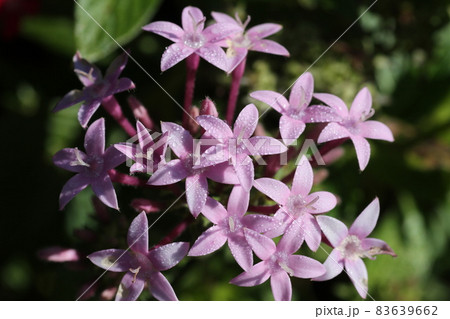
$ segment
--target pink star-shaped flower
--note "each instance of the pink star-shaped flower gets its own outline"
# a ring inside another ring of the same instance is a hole
[[[282,26],[278,24],[268,23],[258,25],[251,28],[245,33],[245,29],[250,21],[249,15],[244,23],[236,13],[235,19],[225,14],[217,12],[212,12],[211,14],[218,23],[225,23],[234,25],[238,28],[238,32],[231,34],[226,40],[222,40],[219,44],[222,46],[227,48],[227,55],[230,59],[228,73],[232,72],[245,58],[247,55],[249,50],[284,56],[289,56],[289,53],[285,47],[273,41],[265,39],[263,39],[281,30]]]
[[[289,231],[295,231],[299,235],[292,240],[297,240],[299,247],[305,240],[311,250],[316,251],[320,245],[321,239],[321,231],[314,215],[328,212],[336,206],[336,198],[332,193],[323,191],[310,193],[313,183],[313,170],[307,158],[303,156],[296,170],[291,190],[283,183],[277,180],[269,178],[262,178],[255,180],[254,187],[271,198],[280,205],[280,209],[276,213],[274,217],[282,222],[280,227],[265,234],[270,237],[277,237]]]
[[[255,214],[244,215],[247,211],[250,196],[248,191],[244,190],[241,186],[235,186],[232,191],[229,198],[228,204],[226,209],[217,201],[209,197],[208,198],[202,212],[214,225],[203,233],[196,241],[189,252],[188,256],[200,256],[209,254],[217,250],[227,242],[231,252],[236,261],[244,270],[248,270],[253,264],[253,259],[251,247],[248,244],[244,235],[245,229],[251,229],[258,232],[264,232],[280,225],[273,217]]]
[[[189,243],[183,242],[177,242],[168,244],[148,251],[148,222],[145,212],[142,212],[133,220],[128,231],[127,242],[130,248],[129,250],[117,249],[109,249],[96,252],[88,256],[91,262],[100,267],[109,271],[116,272],[126,272],[119,286],[115,300],[118,301],[132,301],[137,299],[144,288],[146,281],[151,294],[157,299],[163,301],[174,301],[178,300],[176,294],[168,281],[160,272],[172,268],[182,260],[186,255],[189,249]]]
[[[382,240],[366,237],[371,233],[375,227],[379,214],[380,207],[378,198],[375,198],[360,214],[349,229],[340,221],[334,218],[327,216],[318,216],[317,220],[324,234],[334,249],[330,254],[324,264],[327,273],[319,277],[313,279],[317,281],[323,281],[331,279],[341,273],[344,267],[359,294],[362,298],[366,298],[368,287],[368,277],[367,270],[362,258],[366,257],[371,259],[375,259],[374,255],[383,254],[388,254],[392,256],[396,256],[392,249]]]
[[[94,65],[82,58],[78,51],[73,58],[74,66],[74,70],[80,80],[85,87],[81,90],[73,90],[66,94],[60,102],[55,107],[53,111],[56,112],[81,102],[83,102],[78,113],[78,119],[82,127],[85,129],[89,121],[104,99],[106,99],[117,93],[135,88],[134,82],[127,78],[118,78],[125,67],[128,57],[125,53],[116,58],[111,64],[107,70],[104,79],[100,70]]]
[[[322,143],[333,140],[345,138],[349,137],[352,141],[355,147],[360,169],[364,170],[368,163],[370,158],[370,145],[365,138],[385,140],[392,142],[394,139],[391,130],[384,124],[378,121],[368,120],[374,113],[372,107],[372,98],[370,92],[367,88],[362,88],[354,99],[349,112],[345,103],[338,97],[330,94],[320,93],[314,94],[314,97],[328,105],[335,110],[340,119],[334,123],[330,123],[322,130],[317,142]]]
[[[248,192],[251,189],[254,178],[254,168],[253,163],[249,155],[257,156],[264,155],[279,154],[284,152],[288,149],[279,141],[273,138],[265,136],[256,136],[252,137],[257,125],[259,116],[257,108],[253,104],[249,104],[239,114],[234,124],[233,131],[226,122],[213,116],[198,116],[197,121],[206,131],[208,135],[214,137],[218,142],[217,146],[212,146],[204,152],[200,161],[200,166],[209,166],[230,160],[235,170],[240,183]]]
[[[186,178],[186,195],[188,206],[194,217],[197,217],[204,207],[208,193],[208,187],[207,178],[211,179],[217,182],[227,184],[238,184],[239,182],[233,168],[225,162],[214,167],[195,167],[195,161],[194,152],[195,148],[194,141],[189,132],[182,127],[174,123],[167,122],[163,122],[161,126],[163,134],[168,134],[168,145],[179,158],[171,161],[156,170],[147,183],[153,185],[167,185],[175,183]]]
[[[56,153],[53,158],[54,164],[59,167],[78,174],[74,176],[64,185],[60,195],[59,202],[61,211],[70,200],[90,184],[92,189],[96,195],[105,205],[118,210],[117,198],[110,178],[107,172],[125,161],[126,157],[112,146],[105,150],[105,128],[104,119],[100,118],[89,126],[86,132],[84,144],[86,154],[76,148],[66,148]]]
[[[305,256],[297,255],[292,255],[301,247],[295,239],[298,235],[298,229],[287,233],[282,237],[277,246],[270,238],[248,229],[244,229],[245,237],[254,252],[262,261],[252,267],[245,272],[239,275],[230,281],[231,284],[247,287],[261,284],[270,278],[273,296],[276,301],[290,301],[292,296],[292,288],[290,276],[301,278],[313,278],[324,273],[325,269],[323,265],[314,259]]]
[[[327,122],[338,121],[340,118],[335,114],[331,108],[318,105],[308,107],[312,98],[314,90],[314,80],[311,73],[307,72],[298,78],[293,87],[290,94],[289,101],[281,94],[271,91],[256,91],[251,93],[250,96],[269,105],[278,112],[282,114],[279,124],[280,132],[282,138],[285,144],[289,145],[296,141],[305,129],[305,123]]]
[[[176,43],[169,46],[164,53],[161,60],[161,70],[164,71],[168,69],[194,53],[198,55],[215,66],[225,71],[228,71],[228,65],[225,52],[220,47],[217,43],[239,29],[233,24],[227,23],[218,23],[204,28],[205,18],[201,10],[195,7],[188,6],[183,9],[182,16],[182,28],[173,23],[164,21],[159,21],[151,23],[143,27],[144,30],[152,32],[171,40]]]

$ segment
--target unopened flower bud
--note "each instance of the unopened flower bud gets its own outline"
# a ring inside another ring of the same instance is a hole
[[[202,101],[201,106],[200,115],[211,115],[215,117],[218,117],[218,112],[214,103],[210,98],[206,97],[205,100]]]
[[[195,121],[196,117],[200,115],[200,111],[198,107],[194,106],[192,106],[189,112],[190,113],[190,117],[188,119],[187,128],[192,135],[196,133],[198,131],[199,127],[198,123]]]
[[[137,198],[132,200],[131,205],[137,212],[141,212],[143,211],[147,213],[153,213],[161,211],[162,207],[162,204],[158,202],[142,198]]]
[[[78,261],[80,258],[80,254],[75,249],[65,248],[57,246],[52,246],[54,247],[49,247],[39,250],[37,254],[39,258],[40,259],[45,261],[54,262],[71,262]]]
[[[130,96],[127,101],[129,105],[132,110],[135,117],[138,120],[146,127],[151,130],[154,128],[154,124],[147,111],[147,110],[143,104],[137,99],[133,96]]]

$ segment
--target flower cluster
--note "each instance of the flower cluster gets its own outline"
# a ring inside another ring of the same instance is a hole
[[[131,137],[131,141],[112,145],[105,150],[105,119],[97,119],[87,128],[83,152],[77,148],[65,148],[53,157],[55,165],[76,173],[64,186],[59,199],[61,209],[89,184],[102,204],[119,210],[117,196],[112,182],[142,187],[151,187],[155,193],[163,185],[185,199],[191,216],[187,224],[204,217],[212,224],[197,238],[192,238],[191,243],[175,241],[187,226],[179,224],[164,241],[150,248],[148,244],[149,227],[146,213],[159,211],[160,206],[147,199],[134,198],[132,205],[140,212],[128,228],[127,249],[107,249],[90,254],[88,258],[96,265],[109,271],[125,273],[116,294],[116,300],[136,300],[146,285],[157,300],[178,300],[175,292],[161,272],[173,267],[187,256],[200,256],[210,254],[219,249],[227,242],[232,255],[244,272],[229,282],[239,286],[256,286],[270,279],[274,300],[290,300],[292,295],[291,277],[308,278],[317,281],[330,280],[345,269],[360,296],[365,298],[368,290],[368,276],[362,258],[383,254],[395,255],[392,249],[382,240],[367,237],[375,227],[380,209],[378,198],[374,200],[357,218],[349,230],[340,220],[324,215],[334,209],[338,202],[335,195],[326,191],[312,191],[315,180],[314,163],[292,146],[298,142],[308,123],[325,123],[317,139],[318,143],[350,139],[355,147],[360,169],[364,170],[370,158],[370,147],[366,138],[393,141],[392,133],[386,125],[373,120],[365,121],[374,114],[370,91],[365,87],[357,94],[349,110],[343,101],[334,95],[314,92],[314,79],[312,73],[305,73],[297,79],[287,100],[282,94],[270,91],[257,91],[250,94],[252,98],[264,102],[281,114],[279,125],[280,140],[259,133],[254,136],[261,115],[254,104],[244,106],[233,122],[237,95],[248,51],[256,51],[285,56],[290,55],[282,45],[264,38],[280,31],[281,25],[269,23],[255,26],[245,31],[250,19],[244,21],[218,12],[211,13],[216,23],[205,28],[206,19],[200,9],[187,6],[182,13],[182,28],[171,22],[157,21],[142,28],[175,42],[165,50],[161,60],[161,70],[165,71],[186,58],[187,70],[185,102],[185,117],[194,115],[192,102],[196,69],[200,58],[233,75],[226,120],[222,120],[213,102],[207,98],[197,116],[180,124],[162,121],[159,132],[143,106],[135,99],[129,100],[136,119],[135,127],[124,115],[114,94],[134,88],[132,80],[119,77],[127,61],[127,54],[118,57],[108,69],[104,78],[99,69],[76,53],[74,58],[75,72],[85,87],[68,93],[56,107],[55,111],[83,102],[78,115],[80,123],[85,128],[100,104]],[[263,166],[269,158],[281,165],[283,156],[290,161],[298,160],[295,170],[282,181],[273,178],[274,174],[266,170],[264,177],[256,176],[255,167]],[[304,242],[315,253],[323,242],[333,248],[324,264],[297,253]],[[249,194],[253,188],[260,192],[259,197],[276,203],[272,206],[257,206]],[[118,172],[115,168],[125,162],[130,164],[130,175]],[[208,180],[225,185],[222,189],[231,189],[229,195],[210,186]],[[316,156],[325,156],[333,147],[323,147]],[[186,180],[184,193],[174,184]],[[132,174],[148,177],[146,182]],[[254,264],[254,254],[261,260]],[[226,209],[222,200],[228,198]],[[172,151],[176,158],[169,158]]]

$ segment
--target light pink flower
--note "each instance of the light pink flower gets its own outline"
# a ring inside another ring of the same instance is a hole
[[[255,180],[254,187],[271,198],[280,205],[280,208],[273,217],[281,221],[281,226],[275,230],[267,232],[266,235],[270,237],[276,237],[285,234],[286,237],[288,231],[295,231],[299,235],[296,237],[292,237],[300,246],[305,240],[311,250],[316,251],[320,245],[321,239],[321,232],[314,215],[328,212],[336,206],[336,198],[332,193],[323,191],[315,192],[310,194],[314,177],[312,168],[307,158],[303,155],[296,170],[291,190],[283,183],[277,180],[269,178],[262,178]]]
[[[271,91],[256,91],[251,93],[250,96],[269,105],[278,112],[282,114],[279,124],[280,132],[282,138],[285,144],[289,145],[296,141],[305,129],[305,123],[328,122],[337,121],[340,119],[331,108],[319,105],[315,105],[308,107],[312,98],[314,90],[314,80],[311,73],[307,72],[298,78],[293,87],[290,94],[289,101],[281,94]]]
[[[367,270],[362,258],[366,257],[372,259],[379,254],[388,254],[392,256],[396,256],[392,249],[382,240],[367,237],[374,229],[378,219],[380,207],[378,198],[375,198],[360,214],[349,229],[340,221],[334,218],[327,216],[318,216],[317,220],[324,234],[334,249],[330,254],[324,264],[327,273],[319,277],[313,279],[317,281],[323,281],[331,279],[341,273],[344,267],[359,294],[362,298],[366,298],[368,287],[368,277]]]
[[[252,267],[245,272],[239,275],[230,281],[231,284],[247,287],[254,286],[264,283],[267,279],[271,278],[271,285],[273,296],[276,301],[290,301],[292,296],[292,289],[290,276],[301,278],[313,278],[324,273],[325,269],[323,265],[314,259],[305,256],[297,255],[292,255],[301,247],[295,239],[298,235],[298,229],[286,233],[277,245],[269,238],[249,229],[244,229],[245,237],[254,252],[262,261]]]
[[[172,243],[150,250],[148,248],[148,222],[145,212],[142,212],[133,220],[128,231],[127,242],[130,247],[130,250],[116,249],[109,249],[96,252],[88,256],[91,262],[100,267],[109,271],[116,272],[126,272],[119,286],[115,299],[132,301],[138,298],[147,282],[151,294],[158,300],[178,300],[173,289],[168,281],[160,272],[172,268],[182,260],[186,255],[189,249],[189,243],[183,242]]]
[[[182,28],[173,23],[164,21],[159,21],[151,23],[143,27],[144,30],[152,32],[171,40],[176,43],[169,46],[164,53],[161,60],[161,70],[164,71],[178,63],[192,54],[196,54],[215,66],[225,71],[229,70],[225,52],[220,47],[217,43],[238,30],[234,24],[226,23],[218,23],[204,28],[205,18],[201,10],[195,7],[188,6],[183,9],[182,16]]]
[[[236,261],[244,270],[248,270],[253,264],[253,260],[252,251],[244,236],[245,229],[251,229],[258,232],[264,232],[280,225],[273,217],[255,214],[244,215],[247,211],[250,196],[248,191],[244,190],[241,186],[235,186],[232,191],[229,198],[228,204],[226,209],[217,201],[209,197],[208,198],[202,212],[214,225],[203,233],[196,241],[189,252],[188,256],[200,256],[209,254],[217,250],[227,242],[231,252]]]
[[[354,144],[359,164],[360,169],[364,170],[368,163],[370,158],[370,145],[365,138],[385,140],[392,142],[394,139],[391,130],[384,124],[378,121],[366,121],[375,114],[372,105],[372,98],[370,92],[367,88],[363,88],[358,93],[352,103],[350,111],[344,102],[338,97],[330,94],[318,93],[314,94],[314,97],[328,105],[335,110],[340,119],[334,123],[330,123],[322,130],[317,142],[322,143],[333,140],[345,138],[350,138]]]

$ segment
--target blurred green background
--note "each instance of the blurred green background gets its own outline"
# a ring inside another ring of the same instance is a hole
[[[338,217],[349,225],[364,207],[377,195],[381,200],[381,215],[373,236],[389,243],[399,257],[379,256],[376,261],[366,260],[369,272],[369,293],[377,300],[450,300],[450,3],[446,1],[379,1],[309,70],[314,74],[316,91],[336,94],[349,103],[360,88],[367,85],[372,92],[377,119],[387,124],[395,134],[396,142],[370,141],[373,154],[366,170],[360,174],[352,145],[344,143],[345,156],[329,167],[329,177],[319,187],[335,193],[343,201],[330,215]],[[126,229],[136,213],[128,204],[133,195],[170,201],[173,197],[168,193],[157,193],[116,186],[122,213],[107,211],[108,221],[100,223],[91,203],[91,190],[84,191],[61,212],[57,208],[59,192],[71,174],[52,165],[51,156],[61,148],[82,145],[83,133],[76,119],[77,106],[55,114],[50,111],[65,92],[81,86],[72,70],[71,58],[77,48],[104,69],[121,50],[71,1],[43,0],[0,0],[1,47],[0,54],[0,134],[5,138],[1,160],[0,275],[0,300],[73,300],[103,272],[82,258],[78,263],[52,263],[38,260],[38,249],[56,245],[78,249],[82,256],[101,249],[125,247]],[[152,20],[166,20],[179,24],[183,7],[189,4],[201,8],[208,19],[211,11],[252,15],[251,25],[269,22],[281,23],[285,29],[271,38],[283,44],[291,53],[290,59],[250,52],[238,107],[251,103],[248,93],[254,90],[268,89],[283,92],[307,68],[313,63],[372,2],[352,0],[219,1],[79,0],[88,10],[176,100],[183,101],[184,63],[179,64],[161,75],[159,64],[162,51],[171,42],[153,34],[140,32],[140,27]],[[187,258],[166,274],[181,300],[272,300],[269,281],[259,287],[241,288],[229,285],[228,281],[241,272],[226,248],[203,258]],[[144,103],[155,121],[181,121],[181,111],[134,62],[130,61],[123,74],[135,82],[137,87],[133,94]],[[293,300],[359,300],[356,291],[343,273],[333,281],[318,283],[293,278]],[[201,61],[195,95],[196,104],[206,96],[210,96],[224,115],[230,77]],[[151,232],[150,241],[155,244],[180,220],[189,213],[181,203],[166,214]],[[121,275],[107,274],[86,297],[99,300],[102,290],[118,285]],[[106,116],[108,143],[122,141],[126,138],[111,119],[101,109],[95,116]],[[201,219],[191,225],[181,238],[192,243],[205,227]],[[266,129],[272,133],[278,122],[278,115],[271,110],[263,120]],[[305,248],[301,251],[323,261],[327,255],[321,250],[315,255]],[[127,92],[117,98],[126,105]],[[143,293],[141,299],[150,299],[149,293]],[[149,215],[150,222],[158,217]]]

